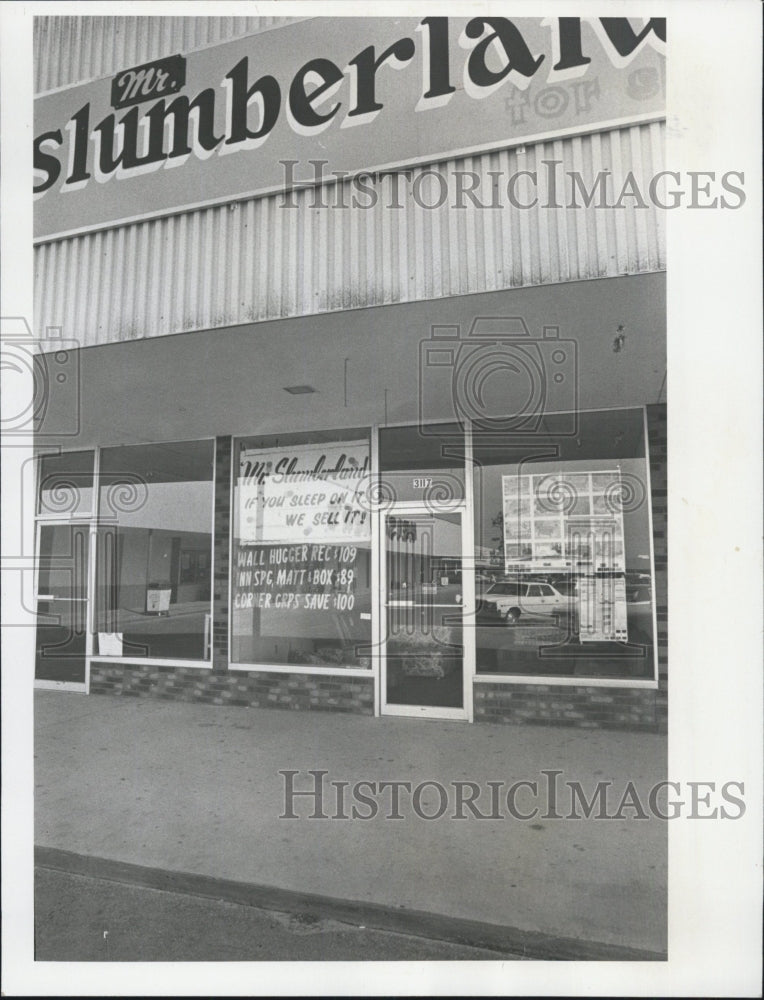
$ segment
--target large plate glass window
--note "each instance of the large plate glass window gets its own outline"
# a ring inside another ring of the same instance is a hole
[[[206,660],[211,653],[212,529],[214,444],[211,440],[108,448],[101,452],[95,629],[98,655],[167,659]]]
[[[253,665],[304,665],[341,668],[371,668],[371,583],[370,442],[368,429],[237,439],[234,450],[233,540],[231,570],[231,658],[234,663]]]
[[[534,438],[496,437],[476,430],[473,437],[476,595],[476,660],[478,673],[653,679],[655,674],[648,478],[642,409],[550,415]]]

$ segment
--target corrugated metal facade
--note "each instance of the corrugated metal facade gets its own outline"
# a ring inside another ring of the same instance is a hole
[[[264,197],[133,224],[40,245],[36,248],[35,313],[38,334],[53,325],[86,346],[270,319],[518,287],[660,270],[666,266],[662,212],[653,208],[638,208],[629,197],[621,209],[590,211],[540,206],[524,210],[509,203],[506,180],[523,169],[544,173],[543,160],[558,160],[558,172],[577,171],[589,189],[600,171],[612,172],[611,191],[617,192],[631,171],[640,185],[663,167],[664,125],[658,122],[443,162],[436,167],[440,179],[427,176],[428,166],[374,178],[375,206],[353,206],[353,196],[366,203],[349,182],[322,190],[327,207],[316,207],[312,190],[293,195],[294,207],[285,208],[283,196]],[[296,18],[252,17],[45,17],[35,20],[35,64],[39,92],[81,82],[176,51],[186,51],[270,28]],[[476,196],[485,204],[492,200],[492,175],[499,178],[498,209],[479,209],[463,194],[458,209],[460,172],[477,174]],[[516,193],[522,200],[529,196],[520,183]],[[564,183],[558,191],[559,202],[566,203]],[[440,209],[421,205],[445,199]]]
[[[374,179],[377,204],[372,208],[352,207],[352,182],[323,189],[327,207],[313,207],[316,195],[310,190],[294,194],[295,208],[284,208],[282,195],[247,200],[40,245],[36,250],[35,313],[38,333],[53,325],[86,346],[284,317],[526,286],[654,271],[665,269],[664,214],[653,207],[639,208],[631,197],[619,208],[592,210],[538,206],[525,210],[508,203],[505,180],[520,170],[544,172],[543,160],[560,160],[559,172],[579,171],[589,189],[600,171],[610,171],[616,197],[630,171],[643,191],[654,173],[663,169],[664,125],[658,122],[439,163],[444,188],[422,168]],[[480,177],[476,192],[483,203],[491,201],[491,171],[502,177],[501,209],[477,209],[465,196],[463,209],[454,209],[459,171],[472,171]],[[429,204],[448,193],[442,208],[425,209],[411,196],[414,189]],[[557,198],[566,205],[565,186],[560,183]],[[518,198],[532,198],[518,186]]]
[[[206,46],[257,32],[299,19],[283,17],[167,17],[142,15],[126,17],[84,16],[43,16],[35,18],[34,36],[35,88],[37,93],[72,85],[112,73],[123,67],[136,65],[176,52],[186,52]]]

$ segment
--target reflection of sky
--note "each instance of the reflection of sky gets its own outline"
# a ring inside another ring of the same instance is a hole
[[[132,507],[130,502],[131,494],[129,485],[125,490],[126,500],[120,501],[120,484],[104,486],[101,490],[101,512],[107,523],[123,527],[148,528],[210,534],[212,529],[212,485],[210,481],[198,482],[184,481],[152,483],[136,487]]]
[[[623,518],[627,569],[649,569],[649,561],[639,556],[649,554],[649,526],[647,500],[647,475],[645,458],[617,459],[610,458],[599,460],[588,458],[580,462],[570,461],[527,463],[521,466],[505,464],[481,467],[475,475],[475,507],[479,519],[476,525],[476,544],[488,548],[499,547],[503,553],[502,527],[491,523],[502,511],[502,475],[551,474],[563,473],[567,479],[569,473],[605,471],[620,467],[622,475],[636,477],[644,486],[644,501],[633,511],[624,511]]]

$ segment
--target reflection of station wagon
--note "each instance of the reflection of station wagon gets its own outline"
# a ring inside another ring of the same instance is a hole
[[[562,593],[550,583],[525,581],[498,581],[485,592],[485,601],[496,605],[497,609],[504,617],[515,618],[523,613],[534,614],[551,614],[568,610],[571,598]]]

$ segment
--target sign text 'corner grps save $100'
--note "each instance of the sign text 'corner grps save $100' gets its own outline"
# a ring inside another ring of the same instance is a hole
[[[195,51],[171,54],[141,66],[125,67],[113,75],[40,95],[35,102],[34,176],[36,240],[315,183],[311,162],[320,153],[333,177],[352,176],[521,144],[530,140],[664,117],[666,23],[661,18],[438,18],[308,18]]]

